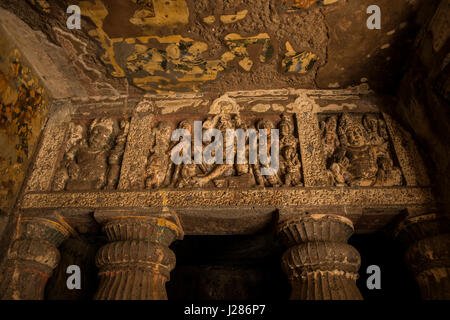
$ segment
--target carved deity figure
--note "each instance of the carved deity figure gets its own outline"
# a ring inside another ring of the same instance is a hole
[[[402,175],[401,170],[393,165],[393,160],[388,157],[384,157],[379,159],[379,164],[380,168],[377,174],[377,178],[376,182],[373,186],[397,186],[402,184]]]
[[[56,172],[53,181],[52,189],[55,191],[60,191],[65,189],[66,182],[69,178],[68,171],[68,167],[70,163],[74,160],[74,156],[76,152],[82,145],[86,143],[85,138],[86,132],[86,128],[82,123],[77,124],[73,122],[69,122],[68,138],[64,148],[64,154],[62,162],[59,168]]]
[[[366,130],[368,135],[368,142],[373,145],[377,145],[378,146],[387,142],[387,133],[385,128],[385,124],[383,120],[379,120],[374,114],[367,114],[363,116],[362,122]]]
[[[201,172],[197,164],[192,162],[190,163],[182,163],[178,165],[175,165],[174,173],[173,174],[170,185],[172,187],[180,188],[187,187],[193,187],[197,186],[197,182],[193,179]],[[193,122],[189,120],[184,120],[179,123],[178,129],[183,129],[188,131],[192,140],[193,134]],[[192,160],[194,156],[193,140],[191,141],[191,154],[190,156]]]
[[[372,186],[376,185],[381,186],[389,186],[401,184],[401,174],[398,178],[399,169],[393,167],[391,158],[388,151],[388,141],[386,141],[380,136],[383,141],[379,139],[375,140],[375,131],[372,126],[377,123],[378,128],[378,121],[375,117],[376,122],[371,117],[363,118],[366,119],[366,125],[374,131],[365,130],[362,124],[353,119],[349,114],[343,114],[340,120],[338,130],[340,145],[335,151],[329,160],[329,175],[335,186]],[[372,132],[372,136],[368,133]]]
[[[322,135],[321,139],[324,150],[324,154],[327,159],[333,155],[335,151],[340,145],[339,139],[336,132],[337,128],[337,116],[330,116],[325,120],[320,122],[320,126]]]
[[[67,145],[68,151],[66,151],[61,165],[55,177],[53,185],[54,190],[62,190],[64,189],[73,191],[84,190],[101,189],[106,188],[110,189],[114,188],[118,180],[121,160],[123,153],[129,126],[128,121],[122,121],[120,127],[115,119],[107,118],[101,118],[93,121],[90,126],[88,137],[77,140],[83,130],[83,125],[72,125],[74,135],[69,140],[71,146]]]
[[[285,147],[291,146],[295,150],[297,149],[298,141],[294,136],[294,127],[292,123],[292,121],[289,115],[287,114],[282,114],[281,117],[281,121],[279,125],[280,135],[280,150],[281,150]]]
[[[301,163],[299,159],[298,146],[299,144],[297,140],[294,135],[294,127],[290,115],[286,114],[281,114],[281,121],[279,125],[280,135],[280,148],[281,152],[280,163],[280,172],[284,180],[284,186],[299,186],[303,185],[302,180]]]
[[[222,152],[223,152],[222,156],[224,160],[224,164],[214,164],[206,167],[206,172],[194,178],[195,183],[200,186],[206,186],[211,180],[216,187],[226,187],[226,180],[223,178],[229,177],[233,175],[233,165],[225,162],[227,152],[230,152],[234,157],[236,153],[234,144],[230,144],[230,146],[227,146],[227,136],[226,132],[228,129],[232,130],[234,129],[234,125],[230,114],[224,113],[215,116],[211,121],[213,121],[208,125],[216,128],[221,132],[223,139]],[[232,149],[229,151],[226,149],[228,147]]]
[[[245,141],[245,146],[244,163],[238,163],[237,159],[237,155],[236,153],[235,166],[236,174],[239,176],[248,175],[246,174],[251,174],[250,170],[251,172],[250,166],[248,161],[249,157],[249,138],[247,135]],[[239,114],[236,114],[233,119],[235,128],[243,130],[243,132],[248,132],[246,131],[250,128],[249,127],[244,121],[243,122]]]
[[[279,176],[279,172],[275,172],[272,174],[266,175],[262,175],[261,170],[263,168],[270,168],[271,164],[269,163],[265,164],[261,164],[259,160],[253,167],[254,169],[255,179],[258,186],[263,187],[267,186],[278,187],[282,185],[282,182]],[[258,143],[258,152],[263,153],[265,152],[268,157],[271,153],[271,130],[275,128],[274,124],[269,119],[263,119],[258,121],[257,126],[256,125],[258,131],[257,135],[258,137],[258,141],[261,139],[261,135],[258,130],[266,130],[267,139],[266,150],[260,150]]]
[[[108,160],[109,164],[108,175],[108,179],[106,187],[108,189],[114,189],[118,182],[123,155],[129,130],[130,123],[126,120],[122,120],[120,123],[120,131],[115,140],[115,144],[109,156]]]
[[[301,164],[296,151],[292,146],[287,146],[282,149],[282,153],[283,157],[282,164],[284,179],[284,186],[299,186],[303,185],[302,181]]]
[[[286,114],[282,115],[279,125],[280,135],[279,148],[283,150],[279,158],[279,167],[272,169],[271,130],[275,128],[273,122],[267,119],[258,120],[254,128],[252,123],[244,121],[238,113],[231,113],[226,104],[217,114],[209,116],[202,122],[202,139],[200,143],[194,140],[200,138],[194,136],[194,121],[187,119],[180,122],[177,129],[185,129],[191,137],[190,151],[184,146],[180,149],[180,142],[170,142],[170,134],[173,129],[170,123],[163,121],[153,130],[152,142],[146,168],[146,188],[150,189],[167,187],[176,188],[213,188],[243,188],[258,185],[263,187],[294,186],[302,186],[302,178],[298,139],[295,138],[291,116]],[[268,163],[261,165],[261,156],[257,154],[257,163],[250,165],[249,154],[251,149],[258,153],[266,152]],[[190,159],[191,163],[174,164],[170,159],[175,147],[181,159]],[[263,137],[267,141],[266,150],[259,150],[259,143]],[[216,129],[211,139],[205,139],[209,129]],[[203,160],[200,164],[196,162],[196,156],[200,153]],[[266,129],[267,137],[260,136],[259,130]],[[207,161],[205,157],[210,154],[214,161]],[[268,169],[269,174],[263,176],[263,169]],[[245,150],[238,150],[238,146],[244,146]],[[189,158],[182,153],[190,152]],[[222,163],[214,160],[223,159]],[[218,156],[216,152],[222,153]]]
[[[148,158],[146,168],[146,179],[145,183],[147,189],[158,188],[169,184],[171,165],[169,150],[170,139],[174,125],[167,121],[161,121],[152,133],[150,149],[150,155]]]

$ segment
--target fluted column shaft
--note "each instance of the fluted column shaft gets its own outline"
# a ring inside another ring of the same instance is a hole
[[[170,278],[170,272],[175,266],[176,259],[174,253],[169,249],[169,245],[176,239],[182,239],[183,233],[179,225],[163,218],[143,216],[135,216],[106,219],[103,229],[110,242],[101,248],[96,255],[96,264],[99,269],[100,284],[95,299],[102,300],[163,300],[167,299],[165,284]]]
[[[432,213],[413,217],[409,217],[400,223],[396,231],[396,237],[408,247],[405,254],[405,260],[409,268],[413,273],[421,291],[422,298],[428,300],[450,300],[450,217]]]
[[[22,218],[19,224],[19,231],[18,238],[14,240],[8,251],[8,255],[0,279],[0,293],[1,299],[8,300],[40,300],[44,298],[44,291],[47,281],[52,274],[60,259],[60,254],[57,248],[63,241],[69,237],[71,228],[67,225],[54,220],[42,218]]]
[[[354,231],[352,222],[346,218],[339,216],[324,214],[310,214],[292,218],[280,224],[278,231],[288,249],[282,257],[282,266],[292,286],[291,300],[350,300],[363,299],[356,285],[360,263],[360,256],[356,249],[346,243],[348,239]]]

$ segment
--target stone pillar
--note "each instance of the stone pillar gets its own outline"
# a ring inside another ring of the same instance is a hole
[[[34,217],[32,218],[22,218],[19,223],[19,229],[18,238],[14,240],[9,249],[7,258],[3,267],[3,271],[0,276],[0,295],[2,300],[42,300],[44,296],[45,285],[52,274],[60,259],[60,254],[57,248],[63,241],[69,237],[72,230],[70,226],[60,221],[43,218]]]
[[[292,286],[291,300],[361,300],[362,296],[356,285],[360,263],[360,256],[356,249],[346,243],[348,239],[354,231],[352,222],[345,217],[327,214],[306,214],[286,220],[279,225],[278,232],[288,249],[282,256],[282,266]]]
[[[405,256],[405,260],[408,266],[413,273],[420,288],[423,299],[430,300],[450,300],[450,217],[433,213],[406,218],[400,223],[395,232],[396,238],[407,246]]]
[[[101,248],[96,255],[96,264],[99,269],[100,284],[94,299],[103,300],[167,300],[165,284],[170,278],[170,272],[175,266],[175,254],[169,249],[169,245],[176,239],[183,239],[183,232],[180,224],[163,217],[151,216],[108,216],[108,214],[95,215],[96,219],[103,224],[103,230],[110,242]]]

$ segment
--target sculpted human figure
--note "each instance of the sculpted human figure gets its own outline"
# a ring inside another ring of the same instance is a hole
[[[52,189],[55,191],[60,191],[64,189],[69,178],[68,169],[69,164],[73,161],[77,150],[84,144],[86,144],[85,138],[86,132],[86,128],[82,123],[77,124],[73,122],[69,122],[69,136],[66,144],[65,144],[63,160],[59,168],[56,172],[53,181]]]
[[[368,131],[360,123],[353,120],[349,114],[343,114],[340,120],[338,132],[341,145],[330,158],[331,162],[329,169],[329,174],[336,186],[386,186],[401,185],[402,181],[402,177],[400,169],[394,166],[393,162],[388,150],[387,132],[382,131],[384,122],[380,122],[375,116],[369,114],[363,117],[363,122]]]
[[[302,176],[301,171],[301,163],[299,159],[299,155],[297,151],[298,147],[298,140],[294,136],[294,127],[290,115],[285,113],[281,115],[281,120],[279,125],[280,135],[280,148],[281,152],[280,163],[280,172],[284,178],[284,185],[288,186],[292,186],[301,185]]]
[[[194,177],[201,173],[198,166],[193,161],[190,163],[183,163],[176,165],[174,171],[171,181],[170,186],[179,188],[188,187],[192,187],[196,186],[196,182],[194,179]],[[194,150],[192,145],[193,143],[192,139],[193,135],[193,121],[189,120],[183,120],[178,124],[178,129],[183,129],[188,131],[191,137],[191,154],[190,156],[192,160],[194,157]]]
[[[217,115],[212,119],[212,123],[210,125],[215,127],[221,132],[223,139],[223,164],[214,164],[208,167],[208,171],[203,174],[198,176],[193,179],[198,186],[204,186],[213,180],[214,185],[218,187],[223,187],[224,181],[220,179],[216,180],[221,177],[228,177],[233,175],[233,164],[226,163],[227,142],[227,138],[226,129],[234,129],[234,125],[232,120],[230,114],[226,113],[221,114]],[[234,147],[234,144],[230,144],[229,148],[232,148],[231,152],[234,158],[236,151]]]
[[[236,155],[235,164],[236,174],[239,176],[246,175],[244,174],[249,174],[251,169],[249,163],[248,164],[249,156],[249,138],[250,137],[246,136],[245,143],[245,159],[244,163],[238,163],[237,158],[237,153]],[[246,133],[249,128],[249,126],[243,121],[242,120],[239,114],[236,114],[233,119],[235,128],[243,130]]]
[[[173,129],[173,125],[167,121],[161,121],[153,131],[152,136],[152,143],[150,147],[150,155],[148,158],[146,168],[146,179],[145,183],[147,189],[158,188],[166,185],[169,183],[170,173],[172,166],[170,158],[169,149],[170,140]]]
[[[113,139],[118,131],[118,125],[116,120],[109,118],[103,118],[101,119],[95,119],[90,126],[89,135],[86,143],[81,144],[70,152],[70,159],[67,164],[68,180],[66,186],[66,190],[80,190],[101,189],[106,186],[108,181],[107,177],[108,171],[108,158],[110,154],[111,145],[113,144]]]
[[[375,183],[378,170],[377,160],[380,155],[378,148],[370,144],[367,140],[365,135],[364,128],[360,124],[355,122],[348,114],[343,114],[340,120],[338,131],[341,144],[332,157],[333,162],[330,167],[330,169],[336,180],[337,185],[345,183],[350,186],[370,186]]]
[[[383,137],[381,133],[381,131],[383,131],[383,135],[387,135],[387,132],[381,128],[383,128],[383,125],[381,125],[385,122],[381,120],[378,120],[376,116],[373,114],[364,114],[362,121],[365,129],[366,129],[368,136],[368,142],[373,145],[380,145],[386,142],[387,140],[387,136]],[[379,130],[380,128],[383,130]]]
[[[298,158],[296,150],[290,146],[285,146],[282,151],[283,158],[282,165],[284,177],[284,186],[299,186],[303,185],[302,181],[301,164]]]
[[[397,186],[402,184],[402,174],[399,168],[394,166],[391,158],[387,157],[383,157],[378,160],[380,168],[378,172],[376,182],[373,186]]]
[[[109,164],[108,177],[107,186],[106,184],[107,189],[115,189],[118,183],[121,165],[123,155],[129,130],[130,122],[127,120],[121,120],[120,123],[120,132],[117,136],[115,141],[115,145],[110,154],[108,160]]]
[[[263,168],[270,168],[271,163],[265,164],[260,164],[260,161],[257,161],[257,163],[253,165],[253,170],[255,175],[255,179],[258,186],[262,187],[269,186],[278,187],[282,185],[282,182],[277,171],[273,174],[269,175],[262,175],[261,170]],[[271,121],[267,119],[259,120],[257,124],[258,135],[258,140],[261,139],[261,135],[259,134],[259,130],[266,129],[267,139],[267,143],[266,147],[267,149],[266,154],[268,157],[271,153],[271,129],[274,129],[274,125]],[[266,151],[264,150],[259,150],[259,146],[258,148],[259,153]]]
[[[332,115],[325,120],[320,123],[322,133],[322,137],[321,139],[324,150],[324,154],[327,159],[334,154],[335,150],[340,146],[339,138],[336,132],[337,128],[337,116]]]
[[[294,136],[294,127],[292,123],[292,121],[289,115],[287,114],[282,114],[281,117],[281,121],[279,125],[280,135],[280,150],[281,150],[285,147],[291,147],[295,149],[293,150],[297,150],[298,141]]]

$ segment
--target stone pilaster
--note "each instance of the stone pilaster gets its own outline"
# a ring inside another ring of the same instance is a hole
[[[285,221],[279,225],[278,231],[283,241],[288,248],[282,258],[282,267],[292,285],[291,300],[358,300],[363,298],[356,285],[360,263],[360,256],[356,249],[346,243],[354,230],[352,222],[348,219],[340,216],[325,214],[305,214]]]
[[[176,239],[182,239],[184,233],[179,223],[171,221],[167,218],[155,216],[118,216],[110,217],[106,214],[101,216],[96,214],[96,218],[103,224],[103,230],[110,242],[101,248],[96,255],[96,264],[99,269],[100,284],[95,299],[100,300],[163,300],[167,299],[165,284],[170,278],[170,272],[175,266],[175,254],[169,249],[169,245]]]
[[[423,299],[430,300],[450,300],[450,220],[448,216],[432,213],[413,217],[409,217],[400,223],[396,231],[396,237],[407,246],[405,256],[405,260],[408,266],[413,273],[420,288]]]
[[[44,291],[47,281],[52,274],[60,259],[60,254],[57,248],[63,241],[69,237],[72,230],[67,224],[61,221],[43,218],[22,218],[19,223],[19,228],[18,238],[13,241],[9,249],[7,258],[3,267],[3,271],[0,276],[0,297],[4,300],[38,300],[44,298]]]

